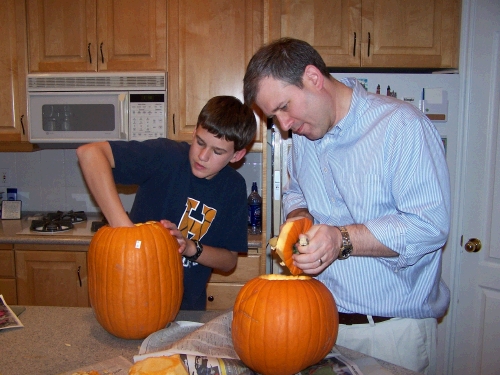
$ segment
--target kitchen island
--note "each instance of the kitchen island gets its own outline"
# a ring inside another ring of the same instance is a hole
[[[27,306],[25,310],[19,317],[25,327],[0,330],[0,375],[25,375],[29,374],[44,375],[55,375],[121,356],[133,363],[133,356],[139,353],[139,348],[143,340],[126,340],[118,338],[110,334],[102,328],[95,318],[91,308]],[[225,311],[181,311],[175,320],[196,321],[206,323]],[[400,375],[411,375],[416,373],[388,363],[383,361],[377,360],[379,364],[391,374]],[[339,351],[348,358],[355,359],[368,356],[338,346]]]

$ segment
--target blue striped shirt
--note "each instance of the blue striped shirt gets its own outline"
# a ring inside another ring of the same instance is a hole
[[[292,150],[288,160],[289,182],[285,188],[283,206],[285,215],[298,208],[307,208],[317,224],[339,225],[362,224],[383,244],[398,253],[398,257],[351,257],[344,261],[336,261],[316,277],[330,289],[336,300],[340,312],[395,317],[422,318],[443,316],[449,304],[449,290],[441,278],[442,249],[447,239],[450,221],[450,193],[449,176],[440,135],[432,123],[415,107],[400,100],[367,92],[354,78],[340,80],[353,89],[351,106],[347,115],[321,139],[314,141],[294,134]]]

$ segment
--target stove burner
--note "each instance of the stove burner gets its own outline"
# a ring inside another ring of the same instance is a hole
[[[74,223],[79,223],[87,220],[86,214],[82,211],[70,211],[66,212],[59,211],[46,214],[41,220],[32,220],[30,228],[32,231],[41,232],[60,232],[69,230],[74,228]]]
[[[32,220],[30,228],[32,231],[41,232],[57,232],[66,231],[72,229],[74,226],[71,220],[59,220],[43,219],[41,220]]]
[[[47,219],[53,221],[65,221],[69,220],[73,223],[77,223],[82,222],[87,220],[87,217],[84,211],[71,211],[73,210],[66,212],[59,211],[51,213],[48,213],[44,219]]]

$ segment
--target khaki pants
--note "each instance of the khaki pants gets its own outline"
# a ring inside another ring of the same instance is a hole
[[[348,325],[340,325],[336,344],[400,366],[414,371],[421,372],[427,375],[435,375],[436,371],[437,322],[435,318],[422,319],[395,318],[379,323]]]

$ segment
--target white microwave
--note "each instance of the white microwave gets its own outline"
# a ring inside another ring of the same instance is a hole
[[[27,78],[28,110],[30,131],[29,138],[31,143],[83,143],[116,140],[142,140],[167,137],[166,112],[167,104],[166,77],[165,73],[135,73],[75,73],[29,74]]]

